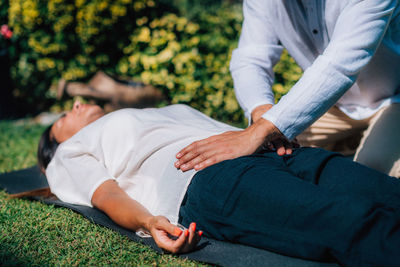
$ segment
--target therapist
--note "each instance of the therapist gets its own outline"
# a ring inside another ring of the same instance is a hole
[[[292,150],[289,141],[297,137],[302,145],[319,146],[330,149],[344,140],[363,135],[354,160],[393,176],[400,176],[400,13],[399,0],[245,0],[243,5],[244,19],[238,48],[232,53],[231,68],[237,99],[251,122],[250,126],[242,131],[228,132],[195,142],[178,152],[175,167],[185,171],[193,168],[199,170],[221,161],[253,153],[260,145],[273,143],[279,155],[290,154]],[[283,48],[287,50],[304,71],[303,76],[278,103],[274,105],[274,96],[271,89],[274,79],[273,67],[279,61]]]

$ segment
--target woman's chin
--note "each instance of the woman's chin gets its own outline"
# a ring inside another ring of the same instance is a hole
[[[92,105],[94,106],[90,106],[89,109],[88,114],[89,112],[89,118],[88,122],[90,123],[100,118],[105,114],[103,109],[100,106],[96,105]]]

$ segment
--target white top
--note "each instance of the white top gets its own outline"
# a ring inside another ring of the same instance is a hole
[[[195,171],[183,172],[175,168],[173,164],[176,160],[175,154],[181,149],[192,142],[225,131],[238,129],[216,121],[199,112],[185,105],[174,105],[158,109],[127,109],[116,111],[104,116],[84,128],[72,137],[60,145],[46,170],[46,174],[51,190],[60,200],[73,204],[92,206],[91,199],[94,192],[102,183],[109,179],[115,179],[123,190],[131,197],[143,205],[154,215],[164,215],[173,223],[177,223],[179,209],[187,188]]]
[[[238,48],[232,53],[231,69],[238,101],[249,118],[254,108],[263,104],[274,104],[274,98],[271,89],[274,77],[272,69],[279,59],[284,46],[304,71],[303,76],[284,98],[262,117],[273,122],[287,138],[292,139],[310,125],[337,102],[337,106],[352,119],[363,119],[372,115],[380,108],[394,102],[400,102],[400,6],[397,0],[245,0],[243,6],[244,20]]]

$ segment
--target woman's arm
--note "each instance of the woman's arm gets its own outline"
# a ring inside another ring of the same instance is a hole
[[[195,223],[190,224],[189,230],[183,231],[179,228],[168,221],[168,219],[162,216],[154,216],[144,207],[140,203],[129,197],[127,193],[120,188],[116,181],[112,180],[107,180],[96,189],[91,200],[93,206],[103,211],[116,223],[124,227],[135,231],[142,228],[150,232],[155,241],[159,247],[173,253],[184,253],[193,250],[199,241],[200,240],[201,232],[196,232],[196,227]],[[170,235],[178,237],[176,240],[170,238]]]

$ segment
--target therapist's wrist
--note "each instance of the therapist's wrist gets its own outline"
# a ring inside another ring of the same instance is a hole
[[[262,142],[267,142],[275,140],[282,137],[283,135],[279,129],[271,122],[261,117],[261,118],[251,125],[248,129],[255,140],[257,140],[257,143],[261,141]]]
[[[251,124],[253,124],[259,120],[262,116],[264,114],[270,109],[274,106],[271,104],[265,104],[263,105],[258,106],[252,111],[251,116]]]

